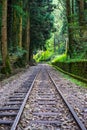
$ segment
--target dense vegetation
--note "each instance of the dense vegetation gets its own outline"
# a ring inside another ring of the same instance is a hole
[[[54,11],[53,10],[54,22],[54,26],[56,30],[53,34],[53,37],[46,42],[46,47],[48,51],[50,46],[51,52],[51,61],[67,61],[65,60],[72,61],[79,61],[84,59],[85,61],[87,58],[87,36],[86,38],[87,32],[87,1],[85,0],[54,0],[54,2],[56,5],[56,7]],[[38,54],[35,57],[35,59],[38,59]],[[39,57],[40,60],[41,58],[43,61],[43,55],[42,58]],[[49,59],[48,56],[44,56]],[[42,52],[42,56],[43,54],[45,52]],[[41,51],[40,52],[41,54]]]
[[[1,73],[5,73],[6,74],[11,73],[12,69],[12,67],[21,67],[26,65],[27,64],[32,62],[33,60],[33,52],[35,53],[37,49],[45,48],[44,43],[45,45],[46,40],[50,38],[51,36],[51,32],[53,32],[53,17],[51,13],[53,11],[54,7],[54,6],[52,3],[52,1],[48,1],[28,0],[1,0],[0,3],[0,63]]]
[[[34,58],[37,62],[44,61],[50,61],[54,63],[59,61],[64,62],[68,61],[69,62],[84,61],[82,60],[87,61],[87,0],[14,0],[1,0],[0,3],[0,73],[8,74],[12,72],[14,68],[26,66],[27,64],[31,64],[34,62],[33,57],[34,54]]]

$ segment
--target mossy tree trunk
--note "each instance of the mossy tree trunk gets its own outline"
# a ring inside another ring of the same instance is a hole
[[[7,66],[6,65],[7,49],[7,0],[2,0],[2,22],[1,35],[2,51],[2,57],[3,67]]]
[[[2,23],[1,32],[1,36],[2,50],[2,61],[3,65],[2,72],[5,73],[10,73],[11,71],[9,58],[7,50],[7,0],[2,0]]]

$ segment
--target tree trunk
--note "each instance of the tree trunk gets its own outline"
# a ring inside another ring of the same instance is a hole
[[[80,0],[79,3],[79,19],[80,31],[80,37],[83,37],[85,29],[84,31],[84,0]]]
[[[73,51],[72,49],[73,43],[72,32],[72,28],[71,30],[70,24],[72,21],[71,16],[70,18],[71,14],[70,1],[71,0],[66,0],[66,14],[67,12],[66,16],[67,14],[68,27],[68,37],[69,39],[68,46],[67,54],[71,59]]]
[[[80,25],[83,25],[84,23],[84,0],[80,0],[79,5],[79,19]]]
[[[27,30],[26,28],[27,33],[26,40],[26,49],[27,51],[26,58],[27,64],[29,61],[29,53],[30,41],[30,20],[28,16],[27,23]]]
[[[33,62],[33,48],[31,46],[29,49],[29,63],[32,64]]]
[[[54,53],[56,53],[56,48],[55,37],[55,33],[54,35]]]
[[[7,0],[2,0],[2,23],[1,32],[1,36],[2,50],[2,58],[3,66],[1,72],[5,74],[11,73],[11,69],[9,57],[7,51]]]
[[[3,67],[6,67],[6,63],[7,51],[7,0],[2,0],[2,23],[1,34],[2,38],[1,36],[2,50],[2,57]]]
[[[13,51],[15,51],[17,46],[18,46],[19,42],[18,39],[19,41],[19,35],[18,37],[19,33],[19,24],[18,23],[19,21],[16,10],[13,8],[13,16],[12,29],[12,41]],[[13,1],[13,7],[15,5],[15,1]],[[17,3],[16,2],[16,4],[17,4]]]
[[[19,48],[22,48],[22,15],[20,15],[19,22],[19,43],[18,44]],[[20,0],[20,6],[22,9],[23,4],[22,0],[21,2]]]
[[[7,38],[8,48],[12,48],[13,39],[12,38],[12,32],[13,24],[12,26],[13,20],[13,11],[12,4],[12,0],[8,0],[8,6],[7,13],[8,11],[7,18]]]

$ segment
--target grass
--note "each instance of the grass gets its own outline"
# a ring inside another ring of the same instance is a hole
[[[67,75],[63,74],[62,74],[65,78],[72,82],[81,87],[87,88],[87,84],[78,80],[71,77]]]

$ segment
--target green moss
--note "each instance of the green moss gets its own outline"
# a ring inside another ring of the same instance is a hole
[[[8,55],[7,54],[6,60],[5,67],[2,67],[1,72],[1,73],[6,74],[11,74],[12,69],[11,68],[10,60]]]
[[[11,70],[12,72],[10,61],[9,56],[7,56],[6,61],[6,71],[10,74],[11,74]]]
[[[68,62],[70,63],[64,62],[53,62],[52,64],[57,66],[63,70],[69,73],[73,73],[72,74],[76,75],[85,79],[87,79],[87,61],[80,61],[78,62]]]
[[[87,79],[84,78],[73,74],[63,70],[63,69],[60,68],[54,65],[52,66],[54,67],[61,72],[63,72],[63,73],[68,75],[74,78],[74,79],[78,79],[76,80],[83,82],[84,84],[85,82],[87,86]]]
[[[65,71],[61,71],[58,67],[54,66],[53,67],[57,70],[58,70],[61,75],[65,78],[69,80],[71,82],[75,83],[75,84],[80,86],[81,87],[87,88],[87,83],[82,82],[78,80],[73,77],[72,77],[67,74],[63,72]],[[64,73],[61,73],[62,72]]]

